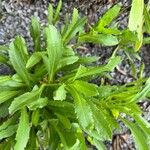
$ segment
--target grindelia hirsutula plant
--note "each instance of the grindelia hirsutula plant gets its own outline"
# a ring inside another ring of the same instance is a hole
[[[130,128],[137,144],[140,150],[149,150],[149,145],[148,144],[150,132],[150,124],[141,116],[142,112],[137,104],[138,101],[146,97],[149,97],[150,85],[150,80],[140,78],[136,81],[126,84],[127,85],[113,86],[106,84],[96,85],[90,81],[99,76],[106,78],[108,73],[114,70],[114,69],[121,61],[123,59],[114,52],[105,65],[94,65],[93,62],[96,62],[99,58],[94,56],[92,57],[82,57],[76,54],[75,49],[79,44],[79,43],[72,45],[70,41],[79,39],[78,38],[79,33],[83,31],[83,27],[86,22],[86,17],[79,18],[78,11],[74,8],[72,20],[65,23],[67,24],[61,28],[61,31],[57,30],[55,26],[59,18],[59,13],[61,5],[61,1],[60,1],[56,10],[55,15],[51,4],[49,7],[49,24],[44,29],[43,40],[41,40],[41,28],[39,23],[36,18],[32,18],[31,30],[31,34],[34,44],[34,52],[30,55],[24,39],[20,36],[16,37],[9,47],[1,46],[0,51],[0,62],[8,66],[12,69],[12,75],[0,75],[0,116],[1,120],[0,131],[0,149],[10,150],[12,148],[15,150],[24,150],[49,149],[54,150],[58,149],[75,150],[86,150],[88,147],[85,142],[85,138],[98,149],[105,149],[103,141],[107,140],[111,140],[112,136],[114,130],[119,128],[118,119]],[[124,113],[135,121],[133,123],[124,117]]]

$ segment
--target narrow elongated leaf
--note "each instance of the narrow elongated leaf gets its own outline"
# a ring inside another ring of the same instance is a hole
[[[49,82],[53,81],[54,76],[57,66],[58,61],[61,57],[63,52],[62,43],[60,35],[55,27],[51,25],[50,25],[45,29],[47,44],[48,59],[47,63],[49,64],[47,64],[48,68],[47,67],[48,71],[48,76],[49,76],[48,78]]]
[[[38,126],[39,121],[40,117],[40,110],[38,109],[32,112],[32,123],[35,127]]]
[[[57,118],[58,118],[66,129],[70,129],[71,128],[71,124],[70,120],[66,117],[58,113],[56,113]]]
[[[81,42],[86,42],[100,44],[107,46],[113,46],[118,44],[119,43],[117,37],[112,35],[102,34],[93,34],[89,33],[91,34],[86,34],[80,35],[79,40]]]
[[[63,84],[54,92],[54,98],[53,96],[54,100],[65,100],[66,98],[66,93],[65,86],[67,85]]]
[[[58,125],[58,123],[54,120],[50,120],[50,122],[54,128],[57,132],[60,138],[61,142],[63,145],[64,149],[69,149],[73,150],[72,147],[76,142],[77,139],[76,134],[76,129],[74,128],[69,129],[71,130],[64,130],[63,131],[62,126]]]
[[[94,84],[89,83],[84,81],[76,80],[74,83],[74,85],[78,92],[82,93],[86,96],[97,96],[99,94],[97,88],[98,87]]]
[[[96,107],[95,103],[94,105],[93,102],[91,100],[87,100],[93,115],[94,123],[96,129],[99,134],[99,139],[102,140],[111,139],[112,132],[112,128],[111,130],[110,125],[112,123],[108,122],[111,120],[107,121],[108,119],[104,112]]]
[[[150,33],[150,14],[147,8],[146,9],[146,5],[144,8],[144,16],[145,26],[146,32]]]
[[[70,19],[68,12],[67,14],[66,12],[64,20],[65,24],[63,25],[62,25],[61,29],[61,33],[62,37],[65,35],[68,29],[69,25],[70,21],[69,23]]]
[[[117,17],[121,8],[119,5],[116,5],[114,6],[107,11],[103,16],[102,19],[101,17],[96,28],[98,31],[101,31],[104,27],[109,25],[113,20],[114,19]]]
[[[78,20],[74,27],[71,31],[65,42],[66,43],[68,43],[75,35],[81,31],[82,31],[84,26],[87,21],[87,17],[82,17],[84,18],[78,19]]]
[[[83,134],[81,129],[80,129],[79,125],[75,124],[76,127],[75,127],[77,131],[76,135],[78,139],[77,138],[75,145],[74,143],[73,147],[70,148],[70,150],[78,150],[76,149],[83,150],[88,150],[87,145],[85,141],[85,138]]]
[[[100,33],[114,35],[121,35],[122,33],[123,32],[115,28],[104,28],[102,29],[100,30],[102,31],[97,31]]]
[[[42,58],[41,54],[38,52],[34,52],[36,53],[33,53],[27,62],[26,67],[27,68],[29,69],[30,68],[37,64],[39,61],[40,63],[40,61]]]
[[[53,6],[50,4],[49,3],[48,10],[48,22],[51,26],[53,23]]]
[[[143,39],[143,44],[149,44],[150,42],[150,37],[147,37]]]
[[[1,118],[5,117],[9,115],[8,107],[10,106],[10,101],[8,101],[6,102],[1,104],[0,107],[0,118]]]
[[[12,116],[14,117],[10,118],[6,121],[0,126],[0,131],[5,130],[10,126],[15,124],[16,122],[16,116]]]
[[[12,98],[18,94],[19,93],[21,92],[19,91],[4,91],[0,92],[0,104]]]
[[[84,17],[80,19],[79,18],[78,14],[78,10],[74,8],[73,12],[72,19],[71,23],[69,24],[67,29],[66,30],[63,35],[63,42],[67,44],[72,38],[72,37],[76,35],[76,33],[80,31],[83,27],[86,22],[87,18],[85,17]]]
[[[74,105],[73,104],[66,101],[49,101],[48,105],[50,109],[57,113],[59,113],[65,115],[67,117],[71,118],[75,118]]]
[[[150,91],[150,79],[148,79],[145,85],[145,86],[142,91],[136,94],[136,96],[130,101],[136,101],[136,102],[146,97],[146,96]]]
[[[124,119],[121,120],[129,127],[132,132],[132,134],[134,138],[138,149],[141,150],[149,150],[149,148],[146,142],[146,139],[144,134],[140,128],[135,124]]]
[[[111,58],[109,62],[105,66],[101,66],[90,68],[89,69],[81,65],[78,70],[74,78],[74,80],[77,79],[88,76],[90,76],[105,73],[103,72],[108,72],[113,70],[121,61],[121,57],[117,56],[112,58]]]
[[[40,25],[36,17],[32,17],[30,30],[31,36],[33,40],[34,46],[34,50],[36,51],[40,51],[41,49],[41,42],[40,38],[41,34],[40,36],[41,32],[40,29]]]
[[[88,129],[92,127],[93,125],[93,120],[91,111],[89,106],[85,99],[78,93],[73,85],[72,85],[70,86],[69,87],[69,92],[70,92],[74,99],[75,107],[75,111],[77,115],[78,121],[79,119],[79,123],[84,129]]]
[[[15,73],[12,77],[13,80],[17,82],[22,82],[21,78],[16,74]]]
[[[72,47],[70,46],[66,46],[65,48],[64,46],[64,51],[63,55],[66,57],[67,56],[75,56],[75,53]]]
[[[29,117],[26,109],[25,108],[21,110],[21,115],[17,131],[16,138],[15,137],[16,143],[14,147],[14,150],[24,150],[28,142],[30,131]]]
[[[0,45],[0,51],[8,51],[9,49],[10,48],[4,45]]]
[[[75,7],[73,11],[71,23],[69,24],[68,29],[64,35],[63,37],[63,41],[64,41],[68,38],[66,37],[69,37],[72,31],[72,30],[74,27],[77,21],[79,16],[78,15],[78,11]]]
[[[9,64],[7,63],[8,61],[8,57],[3,54],[0,53],[0,65],[1,63],[4,64]]]
[[[4,138],[10,137],[11,136],[16,132],[17,128],[18,125],[11,125],[9,126],[5,129],[0,131],[0,140]]]
[[[12,90],[12,88],[21,87],[27,86],[25,84],[25,83],[18,81],[14,80],[9,76],[3,76],[1,77],[0,78],[0,85],[1,89],[4,88],[6,90]]]
[[[41,88],[39,89],[38,89],[34,91],[28,92],[20,96],[15,98],[13,102],[11,104],[9,108],[9,112],[12,114],[16,112],[17,110],[21,109],[26,106],[30,104],[28,103],[30,103],[38,99],[42,91],[42,88]]]
[[[129,17],[129,22],[128,26],[131,31],[137,31],[137,30],[141,25],[143,21],[143,16],[144,4],[144,0],[132,0],[132,5]]]
[[[7,75],[5,76],[0,76],[0,85],[7,81],[9,81],[11,78],[11,76]]]
[[[28,58],[28,54],[24,39],[21,37],[17,37],[14,42],[13,41],[10,45],[10,49],[9,52],[10,60],[14,68],[22,80],[23,81],[28,85],[30,84],[30,76],[25,66],[26,66],[26,65]]]
[[[30,130],[30,135],[27,146],[26,145],[26,150],[33,150],[33,146],[35,150],[38,150],[38,147],[36,141],[37,140],[36,135],[35,127],[33,125],[32,128]]]
[[[133,117],[138,124],[145,133],[146,134],[149,136],[150,134],[150,125],[148,121],[141,116],[139,115],[134,114],[136,115],[133,115]]]
[[[98,139],[93,139],[93,143],[97,148],[99,150],[106,150],[106,148],[103,142],[101,141],[96,140]]]
[[[138,33],[138,37],[139,41],[136,42],[135,49],[138,50],[139,50],[140,46],[141,47],[143,40],[143,31],[142,33],[143,25],[143,18],[144,4],[144,0],[132,0],[132,5],[129,17],[129,22],[128,26],[131,31],[136,31]]]
[[[47,97],[45,98],[40,98],[35,101],[34,101],[27,105],[27,107],[31,110],[35,110],[39,108],[40,108],[40,109],[44,107],[48,104],[48,100]]]
[[[78,61],[78,63],[82,63],[81,64],[83,63],[88,64],[89,62],[89,64],[97,61],[101,58],[96,56],[92,56],[90,57],[80,57]]]
[[[57,6],[55,14],[53,20],[53,24],[57,24],[55,23],[57,22],[59,18],[60,12],[62,5],[62,0],[59,0],[59,2]]]
[[[56,70],[62,69],[61,68],[66,66],[69,65],[70,65],[78,61],[79,58],[76,56],[69,56],[71,57],[66,57],[62,58],[59,62]]]

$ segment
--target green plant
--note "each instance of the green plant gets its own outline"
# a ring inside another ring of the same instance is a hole
[[[12,75],[0,76],[0,115],[1,119],[0,132],[0,149],[10,150],[12,147],[17,150],[49,149],[55,150],[56,149],[83,150],[88,148],[85,142],[85,138],[99,149],[105,149],[103,141],[107,140],[111,140],[112,136],[114,130],[119,128],[117,121],[119,119],[123,121],[131,130],[140,150],[148,150],[148,144],[150,132],[150,126],[148,122],[141,117],[142,112],[137,104],[138,101],[149,96],[150,86],[150,79],[145,79],[141,78],[131,83],[120,86],[112,86],[106,83],[99,86],[90,82],[98,76],[103,78],[107,78],[107,74],[112,71],[121,62],[122,58],[116,55],[116,50],[105,65],[94,65],[93,62],[96,62],[100,58],[94,57],[83,57],[76,55],[75,48],[79,46],[79,42],[72,45],[70,41],[74,41],[78,40],[78,35],[83,31],[83,27],[86,22],[86,18],[84,17],[80,19],[78,15],[78,11],[74,9],[71,22],[67,21],[69,17],[66,17],[66,21],[60,32],[54,27],[57,23],[61,6],[61,1],[60,1],[56,10],[55,15],[51,4],[49,7],[49,17],[48,15],[49,24],[44,29],[43,40],[41,40],[41,28],[39,23],[36,18],[32,18],[31,30],[31,34],[34,44],[34,51],[30,56],[25,42],[23,38],[19,36],[10,44],[9,48],[5,46],[0,46],[0,62],[9,66],[12,70]],[[123,114],[129,116],[136,121],[132,122],[125,118]]]

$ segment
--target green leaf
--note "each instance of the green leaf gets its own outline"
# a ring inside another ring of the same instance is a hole
[[[4,141],[0,143],[0,145],[1,149],[8,150],[10,150],[12,146],[11,147],[12,143],[10,139],[9,141],[4,140]]]
[[[114,6],[108,10],[98,22],[98,24],[96,28],[99,32],[106,26],[108,26],[113,20],[114,19],[118,16],[119,13],[121,8],[120,5],[119,6],[118,4]]]
[[[126,46],[128,44],[137,43],[135,42],[139,39],[138,38],[135,32],[128,30],[130,29],[127,29],[123,30],[123,31],[120,37],[120,40],[121,38],[120,43],[121,45],[125,45]]]
[[[102,30],[97,32],[105,34],[117,35],[121,35],[122,33],[123,32],[115,28],[102,28],[104,29],[100,29]]]
[[[97,148],[99,150],[106,150],[106,148],[103,142],[101,141],[96,140],[98,139],[93,139],[93,143]]]
[[[59,2],[57,6],[55,14],[53,20],[53,24],[56,24],[57,20],[58,21],[60,13],[60,11],[62,7],[62,0],[59,0]]]
[[[65,115],[67,117],[71,118],[75,118],[74,105],[72,103],[65,101],[49,101],[48,105],[50,109],[50,110],[54,110],[52,111],[58,113]]]
[[[93,103],[91,100],[91,98],[89,101],[89,99],[87,100],[93,115],[94,125],[96,129],[96,131],[97,131],[99,135],[99,139],[102,140],[111,139],[112,134],[112,130],[110,124],[111,126],[111,120],[108,119],[107,116],[103,111],[104,111],[106,110],[102,110],[99,108],[94,104]]]
[[[71,149],[71,148],[76,142],[77,138],[76,137],[76,133],[74,128],[69,130],[65,130],[58,124],[57,120],[52,120],[51,118],[50,122],[58,134],[60,138],[62,145],[64,149]]]
[[[39,108],[41,109],[41,108],[45,107],[48,103],[48,98],[46,97],[44,98],[40,98],[35,101],[34,101],[27,105],[27,107],[31,110],[35,110]]]
[[[4,85],[2,84],[10,80],[11,78],[12,77],[8,75],[2,76],[1,74],[0,79],[0,85]]]
[[[75,7],[73,10],[73,11],[71,23],[69,24],[67,32],[64,34],[63,39],[63,40],[67,39],[67,38],[71,33],[77,21],[79,16],[78,15],[78,11]]]
[[[0,45],[0,51],[8,51],[9,49],[10,48],[4,45]]]
[[[39,99],[40,96],[42,91],[43,87],[42,87],[38,89],[37,90],[25,93],[23,95],[19,95],[21,96],[15,98],[12,102],[9,108],[10,115],[11,114],[12,114],[16,112],[17,110],[21,109],[26,106],[33,102],[33,101],[37,101],[35,100]]]
[[[0,118],[7,117],[9,114],[8,108],[10,105],[10,101],[7,101],[3,103],[0,105]]]
[[[137,30],[141,25],[143,21],[143,16],[144,4],[144,0],[132,0],[132,6],[130,12],[129,18],[129,22],[128,26],[131,31],[137,31]]]
[[[18,125],[11,125],[9,126],[5,129],[0,131],[0,140],[11,136],[16,132],[17,128]]]
[[[21,92],[19,91],[3,91],[1,92],[0,93],[0,104],[8,100],[13,98],[14,97]]]
[[[117,56],[112,58],[111,58],[108,63],[109,64],[107,64],[104,66],[100,66],[91,68],[87,68],[81,65],[80,66],[77,71],[76,76],[75,74],[74,80],[76,79],[83,78],[83,77],[95,75],[104,73],[105,72],[113,71],[113,70],[121,61],[121,57]]]
[[[0,65],[1,63],[4,64],[8,64],[8,57],[3,54],[0,53]]]
[[[29,138],[30,130],[29,117],[26,109],[25,108],[21,110],[21,115],[17,131],[15,141],[16,139],[16,143],[14,147],[14,150],[24,150],[28,142]]]
[[[51,25],[49,25],[45,30],[46,35],[47,47],[48,56],[47,65],[46,64],[48,71],[48,81],[51,82],[53,81],[54,75],[55,74],[58,62],[58,61],[61,57],[63,52],[62,43],[60,35],[55,27]]]
[[[79,80],[76,80],[76,82],[75,80],[73,84],[77,91],[84,94],[86,96],[97,96],[99,94],[97,89],[97,85],[83,81]]]
[[[48,10],[48,22],[51,26],[53,23],[53,6],[50,4],[49,3]]]
[[[92,56],[90,57],[79,57],[78,63],[83,64],[89,64],[97,61],[101,58],[96,56]]]
[[[65,48],[64,46],[64,51],[63,55],[66,57],[67,56],[74,56],[75,54],[75,53],[72,47],[70,46],[66,46]]]
[[[33,40],[34,46],[34,51],[40,51],[41,49],[41,42],[40,38],[41,34],[40,36],[41,32],[40,29],[40,25],[36,17],[32,17],[31,20],[31,25],[30,30],[31,36]]]
[[[129,127],[132,132],[132,134],[134,138],[138,149],[141,150],[149,150],[148,145],[147,145],[145,136],[141,129],[135,124],[124,119],[121,120]]]
[[[143,40],[143,44],[149,44],[150,42],[150,37],[145,37]]]
[[[6,88],[8,90],[12,90],[12,88],[15,88],[18,87],[16,88],[20,87],[24,87],[25,85],[22,81],[18,81],[14,79],[12,78],[14,77],[6,76],[1,76],[0,79],[0,84],[1,90],[3,87],[6,91]]]
[[[79,123],[84,129],[88,129],[92,127],[93,125],[93,120],[91,111],[89,106],[85,99],[77,92],[76,88],[72,85],[69,86],[69,91],[73,97],[75,105],[75,111],[77,115],[78,121],[79,119]]]
[[[84,34],[80,35],[79,40],[81,42],[86,42],[100,44],[107,46],[113,46],[118,44],[119,42],[116,36],[104,34],[97,34],[99,33],[95,34],[97,33],[93,34],[89,33],[88,34]]]
[[[81,150],[88,150],[87,145],[85,142],[85,138],[81,129],[78,124],[73,124],[77,131],[76,134],[77,138],[76,143],[73,145],[74,146],[69,149],[72,150],[78,150],[76,149]]]
[[[76,56],[69,56],[71,57],[66,57],[62,58],[59,62],[56,70],[58,70],[68,65],[69,65],[73,64],[79,60],[80,59]]]
[[[10,49],[9,52],[10,60],[14,68],[22,80],[23,81],[29,86],[30,84],[30,76],[26,68],[26,64],[28,59],[28,54],[24,39],[21,37],[17,37],[14,42],[13,41],[10,45]]]
[[[33,150],[34,147],[34,150],[38,150],[37,146],[38,148],[36,141],[37,143],[36,139],[37,140],[35,128],[33,125],[32,128],[30,130],[30,136],[28,142],[28,143],[25,150]]]
[[[145,5],[144,8],[144,14],[145,26],[146,32],[150,33],[150,14],[147,8],[146,7]]]
[[[138,101],[146,97],[146,96],[150,91],[150,77],[146,82],[145,86],[142,91],[136,94],[135,96],[131,101],[137,102]]]
[[[150,134],[150,123],[140,115],[135,114],[134,116],[133,114],[133,117],[138,124],[145,133],[145,135],[146,133],[148,137]]]
[[[87,18],[85,17],[84,17],[80,19],[79,20],[78,10],[74,8],[71,22],[68,26],[67,30],[65,31],[62,37],[63,39],[63,41],[66,45],[76,34],[77,33],[81,30],[86,22]]]
[[[54,100],[65,100],[66,98],[66,90],[65,89],[66,85],[64,84],[62,84],[54,93],[54,97],[53,95]]]
[[[15,124],[16,122],[16,116],[12,116],[14,117],[8,118],[5,122],[4,121],[0,127],[0,131],[5,130],[10,126]]]
[[[143,31],[142,33],[143,25],[143,18],[144,4],[144,0],[132,0],[132,6],[130,12],[129,18],[129,22],[128,26],[131,31],[136,31],[138,33],[138,37],[139,41],[136,42],[136,44],[135,49],[137,50],[141,47],[143,40]]]
[[[34,52],[28,60],[26,66],[27,69],[31,68],[39,62],[40,62],[40,61],[42,58],[41,54],[39,52],[35,52],[35,54]]]
[[[71,129],[71,123],[69,119],[63,115],[59,114],[60,113],[55,113],[57,117],[66,129]]]

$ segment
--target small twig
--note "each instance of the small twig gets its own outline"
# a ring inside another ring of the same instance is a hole
[[[119,66],[116,67],[116,68],[118,72],[126,76],[127,76],[127,73],[125,71],[121,70]]]
[[[77,48],[83,50],[88,51],[88,48],[87,48],[83,46],[80,46]]]

